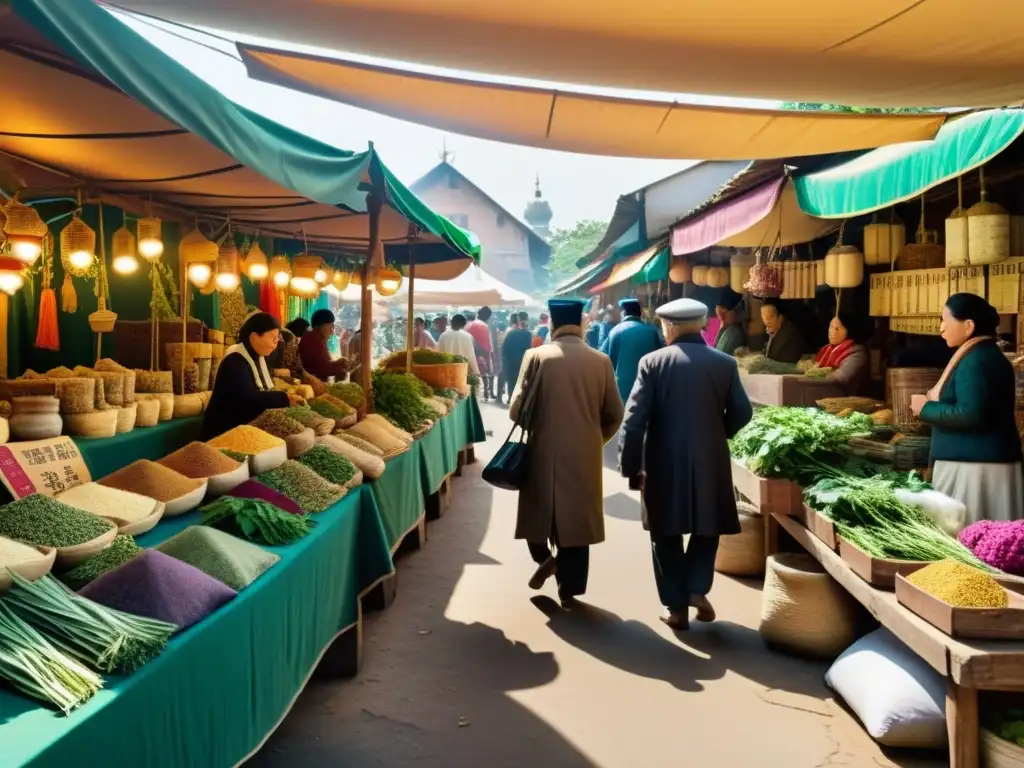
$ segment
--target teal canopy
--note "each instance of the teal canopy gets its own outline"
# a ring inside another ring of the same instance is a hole
[[[639,272],[631,278],[631,282],[635,284],[643,284],[654,283],[667,280],[670,266],[670,249],[666,247],[659,250],[653,258],[646,262]]]
[[[1024,132],[1024,110],[997,109],[973,113],[947,122],[933,140],[892,145],[867,152],[850,162],[794,179],[799,205],[806,214],[823,218],[848,218],[891,206],[918,196],[929,189],[981,166],[1003,151]]]
[[[410,231],[416,234],[415,263],[427,265],[454,260],[480,260],[480,245],[474,236],[431,210],[397,179],[372,148],[359,154],[326,145],[233,102],[96,3],[59,0],[11,0],[14,14],[0,15],[0,51],[6,71],[19,73],[11,86],[17,110],[6,110],[0,151],[26,164],[29,180],[43,168],[64,176],[69,189],[78,179],[104,194],[137,197],[191,216],[229,217],[236,228],[258,230],[263,234],[309,241],[341,253],[364,254],[369,240],[368,192],[375,192],[383,203],[380,232],[390,262],[408,262]]]

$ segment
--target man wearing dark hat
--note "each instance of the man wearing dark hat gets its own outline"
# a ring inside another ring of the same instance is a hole
[[[608,357],[587,346],[582,337],[582,301],[553,299],[549,302],[551,330],[549,342],[530,350],[525,356],[510,406],[510,417],[519,418],[527,395],[534,397],[528,418],[530,454],[525,483],[519,493],[516,538],[525,539],[538,567],[528,585],[539,590],[550,576],[555,576],[562,605],[569,609],[586,590],[589,567],[589,546],[604,541],[603,482],[603,446],[618,432],[622,416],[622,402],[617,393],[613,370]],[[553,542],[558,554],[553,556],[550,547]]]
[[[608,355],[614,368],[618,391],[623,402],[627,400],[636,378],[639,362],[643,356],[662,347],[662,342],[656,328],[642,322],[642,306],[636,298],[626,298],[619,301],[623,316],[620,323],[613,328],[601,346],[600,351]]]
[[[335,333],[335,315],[328,309],[318,309],[313,313],[308,331],[302,335],[299,345],[299,354],[304,370],[325,381],[332,376],[342,378],[348,371],[348,361],[343,358],[332,360],[327,347],[327,341]]]
[[[736,349],[747,345],[747,335],[742,323],[742,295],[727,287],[723,291],[716,304],[716,313],[721,325],[716,335],[714,345],[717,350],[734,356]]]
[[[689,607],[696,607],[698,621],[712,621],[716,614],[707,596],[711,589],[719,536],[740,533],[727,441],[750,420],[753,410],[740,382],[736,361],[722,352],[707,347],[700,332],[706,324],[707,309],[703,303],[690,299],[677,299],[658,308],[668,346],[641,359],[636,381],[626,405],[620,448],[620,472],[630,480],[630,487],[641,492],[642,525],[650,532],[656,584],[666,613],[661,619],[675,630],[688,629]],[[690,535],[684,550],[683,535]]]

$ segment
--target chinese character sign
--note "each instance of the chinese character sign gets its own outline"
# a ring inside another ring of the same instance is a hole
[[[0,446],[0,479],[16,500],[35,493],[53,496],[76,485],[90,482],[91,477],[79,450],[70,437],[63,436],[39,441],[15,442]]]

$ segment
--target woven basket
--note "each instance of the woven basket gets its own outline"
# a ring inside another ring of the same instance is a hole
[[[174,411],[174,401],[175,395],[168,393],[136,393],[136,402],[141,403],[148,401],[156,401],[159,405],[158,416],[158,420],[162,422],[172,420]]]
[[[746,502],[738,502],[737,507],[741,530],[738,534],[721,537],[715,563],[715,570],[720,573],[737,576],[755,576],[764,572],[765,562],[765,543],[764,520],[755,506]]]
[[[1020,768],[1024,763],[1024,749],[1016,744],[1000,737],[983,726],[980,730],[981,751],[983,758],[983,765],[987,768]]]
[[[469,393],[468,381],[469,363],[457,362],[459,363],[425,364],[412,364],[411,373],[435,389],[446,388],[451,388],[464,393]]]
[[[117,431],[120,409],[115,409],[103,411],[95,411],[91,413],[79,414],[69,414],[64,417],[64,428],[68,434],[76,437],[103,438],[113,437]]]
[[[60,232],[60,247],[61,257],[66,269],[70,268],[69,257],[73,252],[82,251],[95,255],[96,237],[95,231],[75,216]],[[84,276],[86,271],[80,270],[72,270],[76,276]]]
[[[136,415],[135,426],[140,428],[156,426],[159,421],[160,411],[160,402],[155,399],[144,399],[140,398],[134,405],[136,406]]]
[[[117,433],[126,433],[130,432],[135,428],[137,415],[137,403],[134,402],[114,411],[117,415],[116,429]]]
[[[986,265],[1007,259],[1010,255],[1010,218],[1006,210],[996,204],[983,199],[967,210],[968,250],[971,265]]]
[[[894,422],[901,427],[916,427],[921,421],[910,411],[911,397],[915,394],[925,394],[936,385],[942,373],[941,368],[888,368],[886,374],[886,390],[885,397],[886,403],[894,410]]]
[[[198,262],[212,263],[217,261],[219,250],[216,244],[204,236],[198,229],[194,229],[182,238],[178,247],[180,261],[186,265]]]
[[[831,578],[809,554],[777,554],[767,558],[759,632],[766,642],[774,647],[801,655],[819,658],[834,658],[856,640],[856,605],[846,591]]]
[[[110,310],[104,309],[98,309],[89,315],[88,319],[91,330],[95,333],[108,333],[113,332],[118,315]]]
[[[47,226],[34,207],[24,204],[17,200],[12,200],[2,211],[5,218],[3,225],[3,231],[10,236],[28,236],[42,238],[47,234]]]

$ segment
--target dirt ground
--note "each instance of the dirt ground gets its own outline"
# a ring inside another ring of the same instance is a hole
[[[507,413],[496,405],[483,405],[486,427],[496,435],[477,448],[478,462],[455,481],[454,505],[441,520],[430,524],[428,546],[399,560],[398,600],[384,612],[365,617],[363,672],[350,682],[312,682],[277,732],[248,765],[252,768],[352,766],[532,766],[548,768],[657,768],[671,766],[826,768],[833,766],[941,766],[946,757],[881,753],[852,716],[834,702],[822,681],[826,666],[767,651],[759,638],[760,584],[718,576],[711,595],[719,620],[676,636],[658,621],[660,608],[653,582],[649,542],[640,525],[638,500],[611,468],[604,472],[608,541],[592,549],[590,581],[584,609],[566,613],[557,606],[553,581],[538,594],[525,585],[534,567],[523,543],[513,539],[516,497],[482,483],[479,470],[507,432]]]

